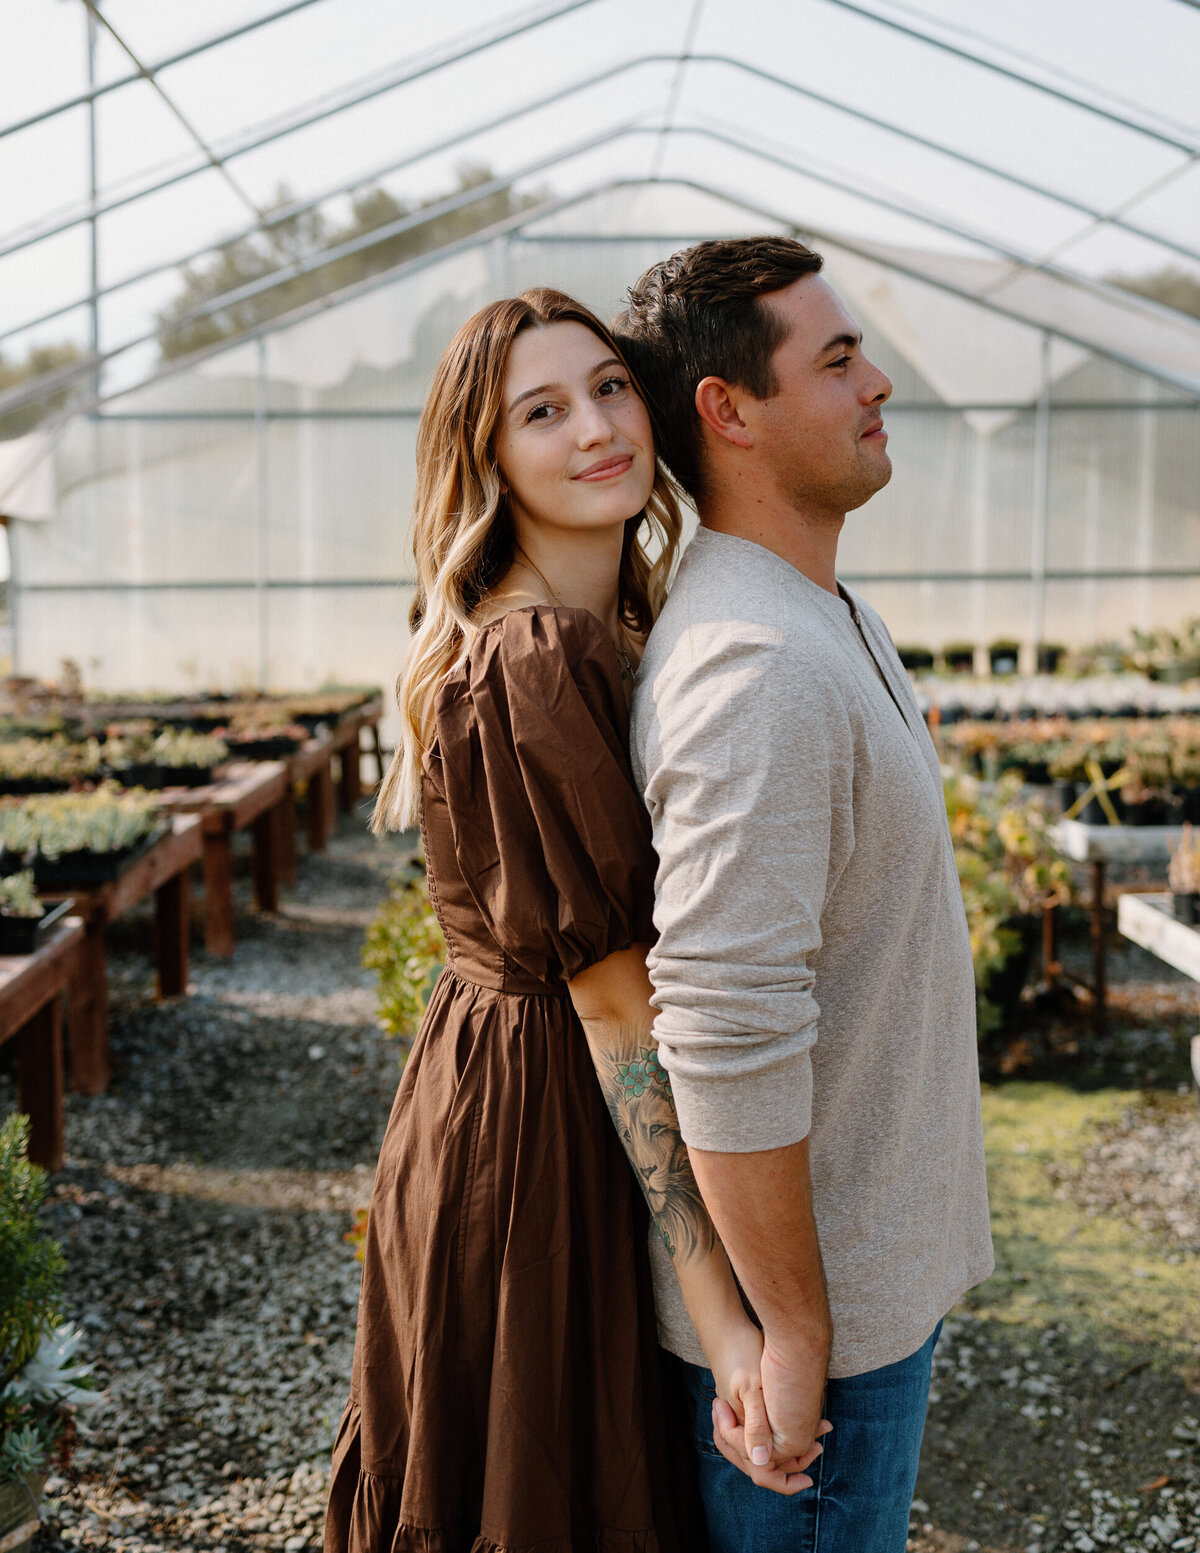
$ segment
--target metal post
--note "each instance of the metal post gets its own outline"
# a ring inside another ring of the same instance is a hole
[[[1049,506],[1050,450],[1051,335],[1043,331],[1041,345],[1041,381],[1035,416],[1033,472],[1033,515],[1030,564],[1031,596],[1032,667],[1036,670],[1038,648],[1044,637],[1046,555]]]
[[[90,330],[90,351],[96,365],[92,381],[93,398],[99,398],[102,370],[99,363],[100,347],[99,303],[98,220],[96,209],[98,198],[98,155],[97,104],[95,96],[90,96],[88,102],[88,156],[89,192],[91,213],[89,219],[90,248],[89,292]],[[95,91],[96,79],[97,22],[93,12],[85,7],[87,34],[87,77],[89,94]]]
[[[1106,868],[1104,860],[1092,860],[1093,879],[1091,929],[1093,960],[1093,996],[1092,1019],[1093,1033],[1099,1042],[1106,1034],[1107,1001],[1106,952],[1106,927],[1104,897]]]
[[[267,582],[268,578],[269,464],[267,405],[267,357],[265,337],[260,336],[257,342],[257,376],[255,418],[257,469],[255,569],[255,585],[257,616],[257,683],[260,691],[267,691],[269,636]]]

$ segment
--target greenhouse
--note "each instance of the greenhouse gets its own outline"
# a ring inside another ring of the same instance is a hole
[[[1200,0],[468,0],[420,7],[391,0],[0,0],[0,1327],[0,1553],[630,1553],[831,1546],[891,1553],[1198,1553],[1200,1499]],[[728,307],[729,250],[687,272],[709,300],[681,333],[740,348],[702,387],[639,357],[649,399],[711,410],[706,489],[682,507],[684,562],[669,580],[628,547],[630,519],[668,511],[649,443],[687,463],[665,413],[653,427],[609,347],[576,322],[477,336],[435,377],[457,329],[488,302],[551,286],[613,319],[645,271],[692,244],[759,235],[800,240],[823,261],[773,241],[750,308]],[[416,450],[429,391],[455,374],[470,431],[500,407],[474,474],[445,414],[418,543],[440,569],[414,650]],[[780,369],[773,404],[751,379],[758,359]]]
[[[1200,320],[1096,278],[1106,236],[1125,269],[1147,269],[1200,254],[1188,141],[1160,101],[1114,109],[1112,83],[1097,77],[1090,92],[1016,61],[1016,21],[997,19],[988,39],[965,36],[951,5],[924,22],[811,0],[830,56],[883,40],[950,92],[996,91],[995,112],[1022,112],[1022,135],[984,156],[964,128],[924,122],[910,94],[864,80],[855,102],[833,102],[784,68],[764,17],[734,40],[728,7],[696,5],[671,63],[663,17],[653,19],[643,51],[622,55],[612,31],[583,82],[561,67],[601,13],[590,6],[547,6],[436,44],[375,90],[376,119],[396,133],[441,90],[463,103],[491,69],[532,83],[481,126],[443,122],[394,140],[408,165],[468,156],[495,167],[490,183],[441,200],[453,214],[498,189],[520,192],[503,218],[183,357],[154,364],[130,314],[141,287],[118,277],[91,297],[100,394],[0,448],[0,505],[9,525],[15,664],[23,674],[53,676],[64,657],[78,662],[89,686],[174,688],[390,681],[405,649],[414,430],[434,361],[458,324],[486,299],[539,283],[563,287],[608,316],[641,270],[670,251],[706,237],[765,231],[793,232],[817,248],[895,390],[887,411],[895,479],[845,530],[841,575],[881,609],[897,641],[926,649],[1014,640],[1030,668],[1038,642],[1078,646],[1185,619],[1200,596]],[[138,169],[151,191],[106,215],[103,186],[74,216],[80,228],[136,219],[142,231],[174,191]],[[364,108],[333,101],[305,135],[339,139],[347,190],[373,170],[347,160],[346,138]],[[892,155],[899,187],[805,150],[818,130],[843,159]],[[1110,152],[1112,170],[1071,168],[1063,150],[1039,151],[1038,135],[1054,129],[1065,143]],[[1160,30],[1195,26],[1178,0],[1160,0]],[[535,161],[512,154],[514,127],[542,132]],[[291,267],[336,282],[337,265],[319,251]],[[216,49],[229,60],[274,32],[270,24]],[[231,125],[224,168],[238,167],[242,142],[262,139]],[[418,219],[410,215],[355,240],[367,250]],[[745,116],[737,130],[707,112],[714,98]],[[0,407],[36,398],[37,381],[9,390]],[[638,116],[614,126],[610,114],[637,94]],[[652,112],[646,90],[657,82],[669,92]],[[604,13],[615,24],[629,9],[609,0]]]

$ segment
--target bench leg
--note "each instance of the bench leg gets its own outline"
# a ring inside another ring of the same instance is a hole
[[[160,998],[184,995],[187,991],[189,960],[188,870],[185,868],[161,885],[155,893],[155,922],[157,981],[157,993]]]
[[[92,1095],[106,1092],[110,1078],[107,982],[103,916],[96,915],[87,922],[78,975],[69,990],[69,1040],[72,1088],[78,1093]]]
[[[297,805],[294,789],[290,787],[280,805],[279,819],[280,827],[280,875],[283,883],[294,884],[298,877],[298,826]]]
[[[30,1117],[29,1159],[49,1172],[62,1169],[64,1140],[63,1060],[60,997],[57,993],[26,1022],[19,1035],[18,1070],[18,1108]]]
[[[308,783],[306,801],[306,822],[308,846],[311,851],[322,852],[327,846],[333,807],[333,790],[331,764],[326,764],[313,774]]]
[[[340,753],[340,770],[339,793],[340,807],[343,813],[352,814],[362,794],[360,736],[356,729],[353,739],[343,747]]]
[[[281,805],[277,805],[253,821],[251,833],[252,845],[252,871],[255,899],[260,910],[272,912],[278,910],[278,883],[280,875]]]
[[[234,953],[234,912],[230,831],[223,823],[204,833],[205,939],[207,951],[214,956],[229,957]]]
[[[381,742],[379,722],[375,721],[370,725],[371,745],[371,750],[376,764],[378,784],[382,784],[386,772],[385,758]]]

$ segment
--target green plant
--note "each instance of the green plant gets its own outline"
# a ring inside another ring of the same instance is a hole
[[[33,870],[25,870],[0,878],[0,915],[37,919],[44,915],[45,909],[35,891]]]
[[[977,995],[979,1036],[981,1040],[998,1028],[999,1011],[987,995],[990,984],[1021,945],[1021,936],[1011,924],[1015,918],[1069,897],[1069,870],[1056,854],[1048,837],[1049,818],[1041,801],[1020,801],[1020,777],[1011,772],[990,788],[960,773],[943,772],[944,796],[969,929]]]
[[[0,1129],[0,1385],[6,1387],[35,1355],[45,1325],[57,1317],[63,1264],[61,1248],[42,1231],[37,1215],[45,1194],[44,1173],[27,1159],[28,1118],[12,1114]]]
[[[228,746],[220,739],[186,729],[167,728],[156,734],[134,735],[109,741],[106,751],[110,764],[115,768],[141,764],[147,764],[170,768],[186,767],[213,768],[228,758]]]
[[[47,738],[27,737],[0,743],[0,779],[9,781],[32,780],[53,780],[69,782],[96,775],[103,764],[101,746],[92,738],[83,743],[75,743],[62,736],[57,735]]]
[[[410,1037],[418,1026],[446,957],[445,942],[430,900],[425,874],[396,883],[383,907],[368,929],[362,955],[363,964],[377,973],[379,994],[379,1017],[382,1027],[394,1036]]]
[[[44,1172],[27,1160],[28,1118],[13,1114],[0,1129],[0,1483],[22,1478],[43,1468],[55,1446],[69,1444],[73,1412],[99,1402],[91,1371],[75,1357],[81,1336],[74,1327],[59,1320],[63,1263],[61,1248],[42,1228],[37,1217],[45,1192]]]
[[[137,790],[125,791],[108,784],[86,794],[60,794],[33,797],[0,807],[0,846],[21,856],[37,853],[50,860],[74,852],[112,853],[125,850],[149,836],[158,822],[159,812],[155,799]]]

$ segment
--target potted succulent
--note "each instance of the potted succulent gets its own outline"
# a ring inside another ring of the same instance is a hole
[[[33,953],[45,939],[53,927],[64,917],[75,903],[69,899],[48,910],[39,899],[35,891],[33,870],[23,870],[0,878],[0,955],[27,955]]]
[[[24,737],[0,743],[0,795],[8,795],[64,791],[79,782],[97,778],[101,773],[103,758],[99,741],[73,742],[60,734],[45,738]]]
[[[1191,824],[1185,824],[1179,844],[1172,850],[1168,873],[1168,880],[1173,898],[1174,915],[1178,921],[1194,926],[1200,924],[1200,840]]]
[[[0,849],[23,860],[33,868],[36,885],[41,891],[109,882],[166,827],[153,798],[136,790],[124,791],[107,784],[88,794],[43,795],[0,807]]]
[[[973,644],[957,642],[944,645],[941,655],[945,669],[951,673],[972,673],[974,667],[975,649]]]
[[[115,776],[123,785],[155,790],[170,786],[191,787],[211,784],[216,768],[228,759],[228,746],[220,739],[185,728],[167,728],[153,736],[134,737],[109,742],[108,755]]]
[[[1005,639],[994,642],[989,646],[988,653],[991,673],[996,676],[1010,676],[1016,674],[1018,668],[1020,647],[1017,642]]]
[[[1131,742],[1125,765],[1126,781],[1120,792],[1122,818],[1125,823],[1136,826],[1169,824],[1176,819],[1181,805],[1172,791],[1170,745],[1165,739],[1148,736]]]
[[[26,1553],[32,1546],[39,1522],[39,1502],[47,1471],[55,1461],[66,1467],[74,1439],[74,1415],[101,1402],[90,1370],[75,1357],[81,1335],[61,1318],[62,1251],[39,1224],[38,1211],[44,1196],[44,1174],[27,1160],[28,1118],[13,1114],[0,1129],[0,1545],[9,1553]]]
[[[235,710],[226,727],[217,730],[228,746],[231,758],[250,760],[272,760],[285,758],[296,751],[309,737],[308,729],[292,719],[288,709],[267,703],[259,703]]]

